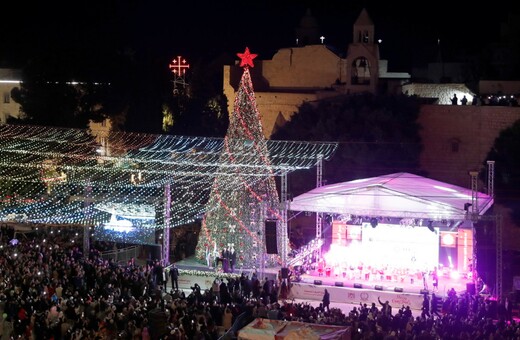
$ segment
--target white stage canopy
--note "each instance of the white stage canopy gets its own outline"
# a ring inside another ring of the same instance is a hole
[[[409,173],[395,173],[376,177],[356,180],[319,187],[296,197],[289,203],[289,210],[362,216],[410,218],[416,218],[436,220],[450,219],[455,220],[462,220],[466,218],[467,212],[482,215],[494,204],[492,196],[479,192],[474,192],[470,189],[457,186]],[[475,195],[476,207],[466,205],[472,203],[472,196]]]

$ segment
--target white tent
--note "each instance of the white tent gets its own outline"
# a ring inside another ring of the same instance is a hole
[[[459,220],[464,220],[468,212],[483,215],[493,204],[493,197],[480,192],[474,192],[469,188],[460,187],[409,173],[395,173],[376,177],[356,180],[319,187],[296,197],[289,203],[289,211],[300,211],[356,215],[361,216],[375,216],[407,218],[422,218],[436,220],[448,219]],[[471,206],[474,196],[476,204]]]

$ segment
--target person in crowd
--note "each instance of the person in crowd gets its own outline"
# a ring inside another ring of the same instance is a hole
[[[441,306],[439,304],[439,297],[434,293],[432,293],[431,304],[431,312],[432,316],[434,315],[439,318],[442,316],[439,314],[439,310]]]
[[[285,301],[288,297],[289,292],[288,289],[287,282],[284,280],[283,280],[280,286],[280,291],[279,296],[281,300]]]
[[[227,307],[226,305],[224,312],[223,318],[223,322],[222,326],[223,326],[225,331],[229,330],[231,328],[232,324],[233,315],[231,310],[228,305]]]
[[[451,99],[452,105],[458,105],[458,98],[456,94],[455,93]]]
[[[423,299],[422,306],[421,310],[422,310],[421,316],[424,318],[428,318],[431,316],[430,313],[430,301],[429,297],[427,293],[423,294]]]
[[[327,311],[328,312],[330,312],[330,294],[326,288],[324,291],[324,296],[323,294],[322,301],[323,309]]]
[[[378,301],[379,303],[382,307],[382,311],[383,315],[387,316],[391,316],[392,314],[392,308],[388,300],[387,300],[383,303],[380,299],[379,295],[378,297]]]
[[[153,277],[154,289],[155,287],[156,286],[164,286],[164,268],[161,261],[160,260],[156,260],[154,264],[153,271]]]
[[[495,301],[486,295],[462,293],[449,295],[440,318],[434,320],[434,315],[413,318],[409,305],[401,307],[393,315],[389,302],[382,303],[379,297],[380,308],[374,303],[369,306],[361,304],[346,314],[339,308],[325,309],[325,295],[320,307],[290,300],[279,301],[276,286],[278,282],[273,278],[272,299],[261,298],[264,284],[258,284],[259,289],[239,290],[233,282],[234,276],[229,273],[228,295],[225,302],[217,302],[209,290],[203,290],[196,283],[188,296],[181,290],[168,292],[154,287],[154,265],[120,263],[102,258],[101,249],[112,250],[111,245],[96,241],[86,255],[78,245],[82,240],[74,228],[51,235],[49,228],[43,228],[14,245],[8,245],[12,237],[7,229],[0,232],[0,275],[1,339],[64,339],[79,340],[116,339],[182,339],[200,339],[217,340],[223,335],[224,325],[229,326],[229,315],[225,321],[223,316],[231,310],[231,329],[239,329],[252,321],[253,315],[282,320],[351,327],[353,338],[384,339],[404,338],[409,339],[518,339],[520,334],[520,323],[508,315],[515,302],[505,300],[497,310]],[[248,286],[239,279],[238,287]]]
[[[177,291],[178,289],[179,291],[178,279],[179,275],[179,271],[175,263],[173,263],[171,267],[169,272],[172,284],[172,289]]]

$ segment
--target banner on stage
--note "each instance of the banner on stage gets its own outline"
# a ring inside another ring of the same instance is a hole
[[[370,304],[373,302],[378,304],[378,297],[383,302],[388,301],[394,307],[410,306],[413,309],[419,309],[422,307],[423,297],[421,294],[401,293],[386,291],[379,291],[368,289],[363,289],[357,288],[316,285],[298,283],[294,283],[291,292],[296,299],[304,299],[321,301],[326,288],[330,295],[330,301],[333,302],[354,304],[365,303]]]

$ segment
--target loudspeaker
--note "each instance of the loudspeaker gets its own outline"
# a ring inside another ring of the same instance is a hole
[[[395,287],[394,290],[396,292],[403,292],[403,288],[397,287]]]
[[[266,253],[269,254],[278,254],[277,245],[277,237],[276,228],[277,222],[272,220],[268,220],[266,221],[265,222],[265,235]]]
[[[382,291],[383,290],[383,286],[379,285],[375,285],[374,289],[375,287],[375,291],[376,290]]]
[[[476,287],[474,283],[468,283],[466,284],[467,292],[468,294],[472,296],[476,294]]]
[[[344,286],[343,282],[335,282],[335,286],[342,287]]]
[[[287,279],[289,276],[289,269],[285,267],[282,267],[281,270],[281,275],[282,279]]]
[[[320,280],[314,280],[314,284],[317,285],[322,285],[322,281]]]
[[[362,288],[362,284],[356,283],[354,283],[354,288]]]

